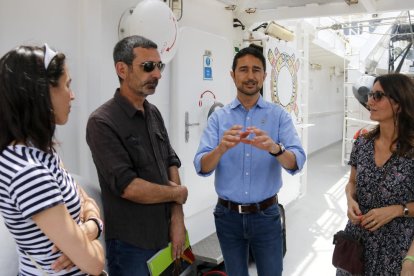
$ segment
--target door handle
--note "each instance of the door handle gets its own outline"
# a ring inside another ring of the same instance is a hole
[[[190,123],[189,120],[189,113],[187,112],[185,112],[185,142],[187,143],[189,139],[190,134],[189,131],[189,127],[193,126],[197,126],[201,124],[199,123]]]

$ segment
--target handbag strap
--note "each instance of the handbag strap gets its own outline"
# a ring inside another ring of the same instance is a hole
[[[24,251],[23,252],[30,260],[37,269],[42,272],[42,276],[50,276],[35,260],[33,257]],[[108,276],[109,274],[104,270],[98,275],[101,276]]]
[[[35,260],[32,256],[27,253],[23,251],[23,252],[30,260],[37,269],[42,272],[42,276],[49,276],[49,275]]]

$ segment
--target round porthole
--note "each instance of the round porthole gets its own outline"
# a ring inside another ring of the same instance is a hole
[[[218,109],[223,107],[223,104],[219,102],[215,102],[210,108],[208,113],[207,120],[213,112]]]

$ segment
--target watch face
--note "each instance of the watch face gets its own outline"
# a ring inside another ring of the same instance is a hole
[[[405,205],[404,208],[404,216],[408,216],[409,215],[409,211],[407,207]]]

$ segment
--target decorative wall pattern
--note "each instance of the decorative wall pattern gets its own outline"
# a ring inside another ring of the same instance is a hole
[[[284,45],[276,45],[269,42],[266,51],[266,55],[267,61],[270,65],[268,72],[270,72],[270,78],[267,79],[270,81],[270,93],[272,102],[277,103],[284,107],[291,114],[298,118],[299,114],[298,97],[299,90],[298,85],[298,73],[300,66],[300,62],[298,58],[295,58],[298,56],[295,50]]]

